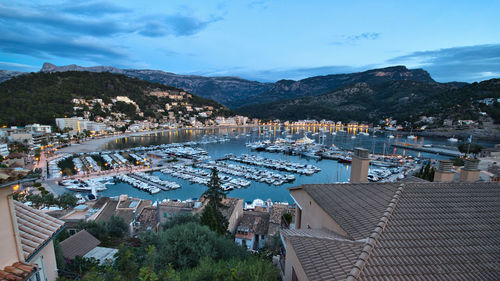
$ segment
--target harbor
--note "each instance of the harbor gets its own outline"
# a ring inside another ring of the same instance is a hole
[[[394,133],[374,132],[353,132],[340,130],[335,132],[323,131],[294,130],[293,134],[285,128],[256,127],[254,128],[225,128],[209,130],[186,129],[137,137],[117,138],[108,143],[104,150],[98,152],[78,153],[70,156],[61,155],[57,161],[67,161],[68,157],[74,157],[83,173],[76,173],[72,178],[86,178],[94,175],[115,176],[115,181],[105,185],[106,189],[98,192],[103,196],[116,196],[122,194],[157,201],[166,199],[175,200],[186,200],[200,197],[206,189],[212,168],[218,169],[222,188],[228,192],[228,196],[243,198],[249,201],[259,198],[266,200],[285,202],[293,202],[286,188],[303,184],[320,183],[341,183],[348,182],[353,151],[354,147],[363,147],[369,151],[370,163],[368,180],[373,182],[398,181],[414,170],[423,159],[450,159],[445,155],[437,155],[428,150],[424,151],[410,150],[407,146],[395,147],[391,145],[400,143],[402,139],[416,147],[442,147],[450,143],[446,140],[401,137]],[[57,168],[57,163],[49,163],[54,176],[64,180]],[[100,171],[94,168],[100,162],[105,162]],[[167,183],[176,184],[171,187]],[[122,173],[128,177],[121,177]]]

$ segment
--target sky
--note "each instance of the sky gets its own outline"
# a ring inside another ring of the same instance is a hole
[[[422,68],[428,71],[434,79],[440,82],[459,81],[471,82],[500,77],[500,0],[455,1],[357,0],[348,1],[242,0],[209,0],[191,1],[185,0],[113,1],[43,1],[5,0],[0,2],[0,69],[32,72],[39,71],[44,61],[59,65],[77,64],[84,66],[108,65],[121,68],[152,69],[183,74],[214,76],[236,76],[257,81],[274,81],[282,79],[302,79],[310,76],[354,72],[395,65],[405,65],[410,68]]]

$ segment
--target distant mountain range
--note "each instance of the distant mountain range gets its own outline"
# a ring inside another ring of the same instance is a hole
[[[423,114],[435,114],[445,105],[454,108],[461,102],[469,102],[471,97],[481,97],[492,92],[482,92],[472,84],[459,82],[443,83],[436,82],[424,69],[409,69],[404,66],[395,66],[347,74],[337,74],[312,77],[296,81],[292,80],[281,80],[274,83],[265,83],[234,77],[208,77],[192,75],[182,75],[156,70],[123,69],[105,66],[83,67],[76,65],[61,66],[45,63],[40,71],[46,73],[72,71],[111,72],[183,89],[199,96],[217,101],[242,114],[260,118],[297,119],[312,118],[316,119],[349,120],[365,121],[390,116],[404,120],[414,119]],[[468,111],[459,107],[455,113],[463,117],[472,114],[472,109]],[[465,93],[471,96],[456,101],[456,96],[461,96]],[[492,82],[494,88],[499,86]]]
[[[324,119],[346,121],[376,121],[387,117],[391,117],[401,121],[418,121],[421,116],[433,116],[437,122],[448,118],[453,120],[470,119],[477,120],[479,116],[479,110],[474,104],[475,100],[491,97],[500,97],[500,79],[493,79],[482,82],[465,85],[454,83],[443,83],[401,80],[376,83],[359,82],[324,94],[251,105],[239,108],[238,112],[245,115],[268,119],[296,120],[301,119],[314,119],[319,120]]]
[[[77,65],[57,66],[45,62],[40,72],[88,71],[93,72],[107,72],[120,74],[183,89],[199,96],[217,101],[233,109],[252,104],[269,102],[318,95],[338,89],[345,86],[363,82],[371,85],[375,85],[391,81],[416,81],[426,83],[436,83],[424,69],[408,69],[404,66],[397,66],[371,70],[356,73],[319,76],[312,77],[296,81],[292,80],[281,80],[274,83],[265,83],[247,80],[236,77],[208,77],[192,75],[182,75],[156,70],[122,69],[108,66],[82,67]],[[462,86],[467,83],[456,83],[455,86]]]
[[[233,115],[226,107],[214,101],[199,97],[195,95],[187,95],[180,100],[176,96],[175,100],[161,94],[152,94],[152,92],[167,92],[171,94],[180,96],[183,89],[163,85],[118,74],[67,71],[50,73],[42,72],[21,75],[0,83],[0,125],[21,126],[32,123],[49,124],[54,124],[57,117],[70,116],[83,116],[83,111],[88,111],[93,116],[107,117],[116,112],[124,113],[128,119],[142,119],[137,113],[135,107],[124,103],[116,103],[111,110],[105,108],[84,106],[81,110],[74,110],[73,99],[101,99],[107,104],[111,104],[111,99],[121,96],[127,96],[138,105],[144,116],[159,119],[170,116],[164,107],[168,103],[172,105],[179,102],[185,102],[194,107],[211,107],[211,117]],[[197,112],[187,112],[186,107],[179,104],[175,106],[170,110],[177,117],[195,116]]]

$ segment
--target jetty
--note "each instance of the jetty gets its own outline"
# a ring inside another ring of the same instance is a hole
[[[430,145],[420,145],[405,143],[395,143],[391,146],[398,148],[416,151],[430,153],[438,155],[441,155],[453,157],[459,157],[463,154],[462,153],[453,147],[434,146]]]

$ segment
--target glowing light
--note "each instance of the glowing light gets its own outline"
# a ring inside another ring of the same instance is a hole
[[[13,188],[14,191],[18,191],[20,187],[20,185],[18,184],[16,185],[14,185]]]

